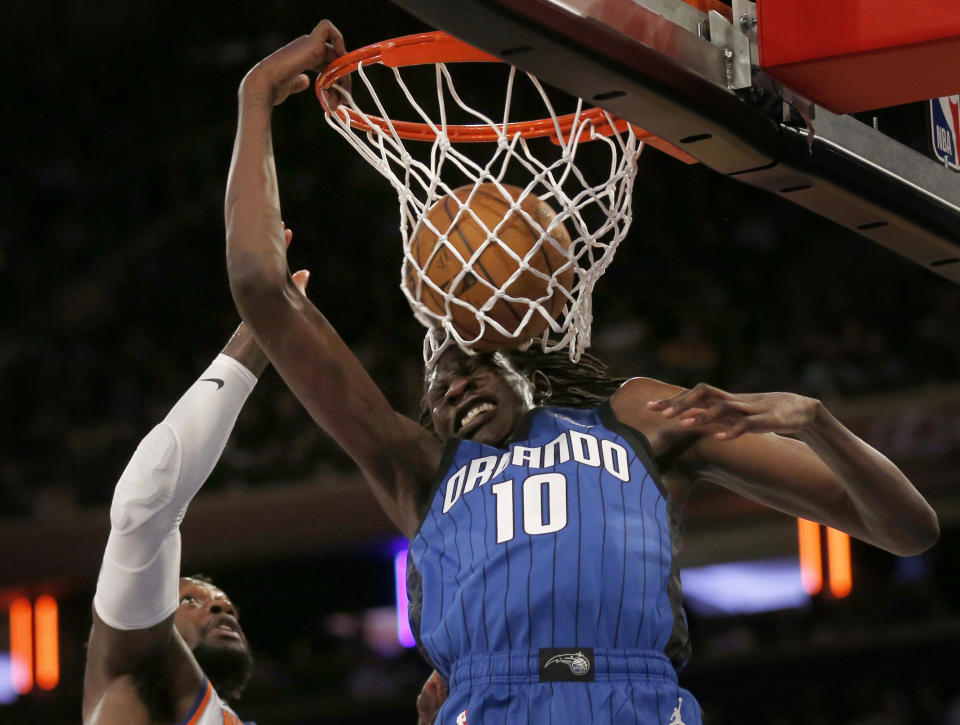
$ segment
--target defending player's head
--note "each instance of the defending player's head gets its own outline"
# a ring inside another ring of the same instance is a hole
[[[507,350],[472,355],[452,346],[431,365],[426,365],[420,423],[435,432],[443,440],[455,436],[493,445],[501,444],[513,434],[525,411],[543,404],[577,407],[596,405],[614,393],[624,380],[608,376],[605,363],[586,353],[577,364],[561,353],[544,353],[537,350]]]
[[[179,589],[180,603],[174,618],[175,626],[194,655],[199,665],[221,697],[231,701],[239,698],[252,673],[253,659],[244,633],[239,623],[237,609],[225,593],[204,576],[195,575],[180,578]]]

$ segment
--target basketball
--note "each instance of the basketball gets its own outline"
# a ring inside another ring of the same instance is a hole
[[[460,187],[434,204],[421,221],[410,246],[413,263],[407,266],[407,286],[432,313],[442,316],[447,313],[444,295],[420,279],[421,274],[446,293],[479,310],[499,289],[514,300],[499,299],[483,314],[516,335],[504,335],[488,324],[471,348],[480,351],[516,346],[543,333],[549,323],[543,313],[535,310],[521,327],[524,317],[535,302],[553,319],[562,311],[574,281],[574,264],[558,273],[553,289],[549,288],[549,278],[567,262],[571,239],[563,223],[557,224],[530,257],[524,270],[511,281],[522,265],[506,248],[523,260],[532,251],[556,214],[549,204],[534,195],[528,195],[520,201],[520,208],[536,223],[532,226],[525,216],[511,206],[522,196],[522,190],[516,186],[502,185],[512,198],[508,199],[496,184],[485,183],[478,186],[467,208],[473,185]],[[476,314],[470,307],[451,301],[450,312],[457,334],[468,340],[478,337],[481,327]],[[468,262],[499,225],[496,238],[483,249],[461,278],[457,278],[464,266],[460,258]],[[440,236],[424,221],[429,220]]]

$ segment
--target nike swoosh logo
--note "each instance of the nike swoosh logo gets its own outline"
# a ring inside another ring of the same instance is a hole
[[[216,384],[218,390],[224,386],[224,382],[222,379],[214,378],[209,378],[207,379],[201,379],[201,382],[207,381],[212,382]]]

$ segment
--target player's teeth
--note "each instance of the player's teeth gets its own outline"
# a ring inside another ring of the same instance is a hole
[[[489,403],[482,403],[468,411],[462,420],[461,424],[461,428],[466,426],[476,417],[482,413],[487,411],[493,409],[493,405]]]

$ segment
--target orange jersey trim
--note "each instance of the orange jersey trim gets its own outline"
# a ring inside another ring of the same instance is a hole
[[[238,717],[231,712],[226,710],[222,710],[223,720],[224,725],[243,725]]]
[[[201,701],[194,711],[192,715],[183,725],[196,725],[205,710],[207,705],[210,700],[213,690],[212,686],[208,680],[206,680],[206,687]]]

